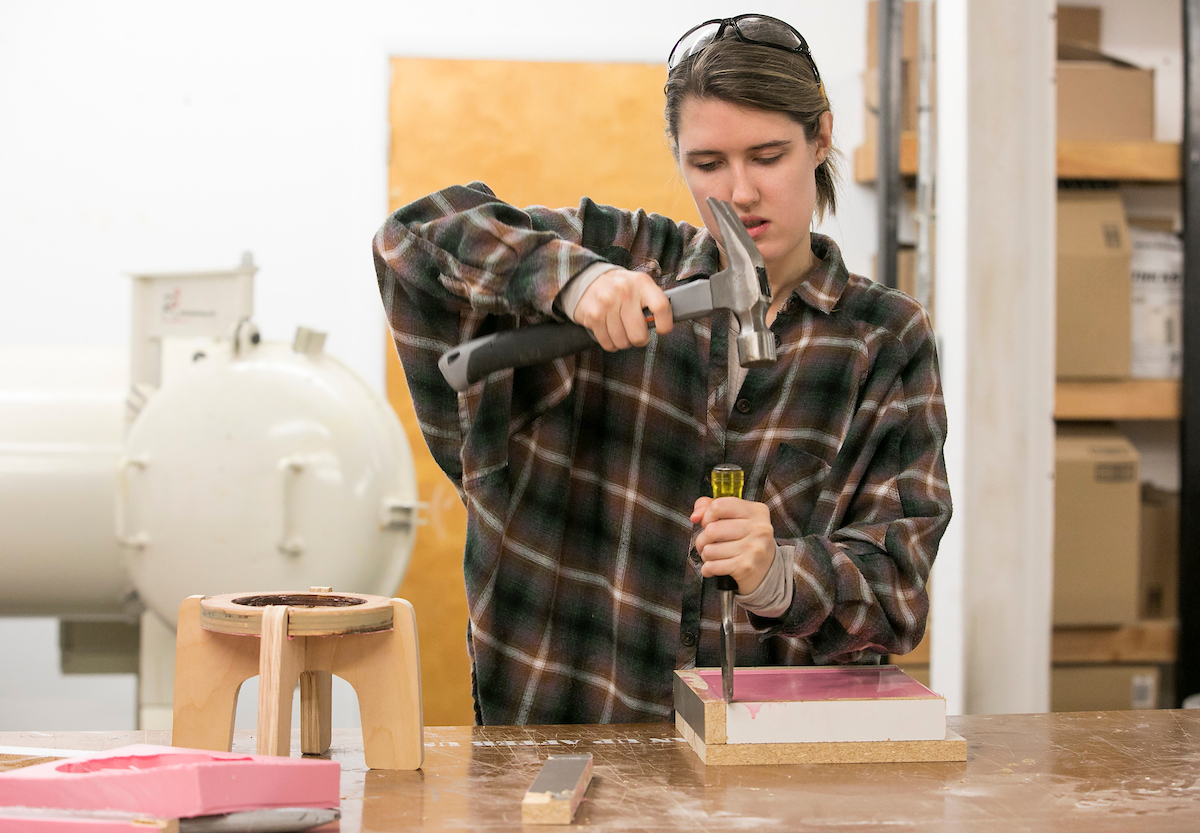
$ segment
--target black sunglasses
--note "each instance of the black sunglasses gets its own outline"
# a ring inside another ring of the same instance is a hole
[[[672,50],[668,59],[668,70],[672,70],[684,60],[697,54],[709,45],[725,36],[727,31],[731,31],[737,39],[745,43],[769,47],[802,54],[810,64],[816,83],[821,83],[819,74],[808,45],[804,38],[795,28],[783,21],[773,17],[757,14],[745,14],[730,18],[709,20],[690,29],[681,37]]]

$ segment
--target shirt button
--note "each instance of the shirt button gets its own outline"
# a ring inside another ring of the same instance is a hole
[[[693,646],[696,642],[696,635],[690,631],[686,631],[682,633],[681,640],[685,646]]]
[[[777,349],[782,345],[782,339],[779,333],[774,333],[774,340]]]
[[[750,402],[744,398],[739,398],[735,404],[735,409],[740,413],[745,414],[750,412],[751,408]]]
[[[693,548],[689,554],[689,558],[692,562],[692,563],[697,565],[701,563],[701,558],[698,552]]]

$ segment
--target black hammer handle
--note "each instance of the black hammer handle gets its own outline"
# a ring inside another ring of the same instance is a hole
[[[446,352],[439,361],[439,367],[447,382],[457,391],[464,391],[472,384],[498,370],[533,365],[576,353],[597,343],[585,327],[570,323],[543,323],[500,332],[473,340]]]
[[[439,368],[447,382],[457,391],[461,392],[490,373],[506,368],[534,365],[573,354],[597,344],[588,329],[573,323],[544,323],[517,328],[474,339],[446,352],[439,360]],[[681,321],[708,315],[713,311],[710,281],[706,279],[693,281],[668,290],[665,294],[671,303],[674,320]]]

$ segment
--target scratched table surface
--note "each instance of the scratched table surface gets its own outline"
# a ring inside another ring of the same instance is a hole
[[[1159,831],[1200,830],[1200,710],[950,717],[950,726],[969,740],[968,762],[958,763],[862,764],[705,767],[669,724],[530,727],[427,727],[424,769],[415,773],[366,770],[358,731],[335,729],[331,756],[342,763],[342,822],[319,828],[320,833],[425,830],[515,831],[521,828],[520,801],[548,754],[589,751],[594,757],[594,780],[576,816],[576,826],[603,831],[790,831],[887,828],[927,831]],[[169,744],[168,732],[0,732],[0,745],[100,750],[137,742]],[[237,733],[234,751],[254,752],[253,734]]]

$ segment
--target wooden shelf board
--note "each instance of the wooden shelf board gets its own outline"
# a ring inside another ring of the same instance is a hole
[[[1057,170],[1059,179],[1090,179],[1153,182],[1178,182],[1181,177],[1181,147],[1179,143],[1154,142],[1136,142],[1058,141],[1057,146]]]
[[[1181,147],[1179,143],[1138,141],[1132,142],[1064,141],[1057,142],[1057,175],[1059,179],[1118,180],[1137,182],[1178,182],[1181,178]],[[877,171],[877,150],[874,140],[856,148],[854,156],[854,180],[861,184],[874,183]],[[901,135],[900,156],[901,175],[910,177],[916,175],[918,150],[916,133],[906,132]]]
[[[878,156],[875,141],[870,141],[857,148],[854,155],[855,181],[861,184],[869,184],[874,182],[876,177]],[[917,135],[912,131],[901,133],[900,156],[900,167],[902,176],[915,176],[917,172],[918,158],[918,150]]]
[[[1171,663],[1175,661],[1177,623],[1173,620],[1146,620],[1131,625],[1115,627],[1056,627],[1052,639],[1052,661],[1056,664],[1134,663]]]
[[[1177,379],[1131,379],[1116,381],[1059,381],[1056,386],[1055,418],[1059,420],[1175,420],[1181,417],[1181,385]]]

